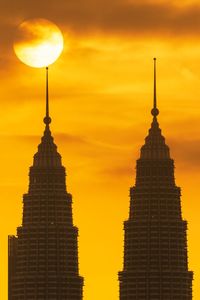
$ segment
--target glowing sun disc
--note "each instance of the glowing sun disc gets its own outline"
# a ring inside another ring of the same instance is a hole
[[[45,19],[32,19],[22,22],[17,29],[14,42],[14,50],[17,57],[24,63],[32,67],[40,68],[48,66],[55,62],[62,52],[64,43],[62,34],[59,28],[53,23]]]

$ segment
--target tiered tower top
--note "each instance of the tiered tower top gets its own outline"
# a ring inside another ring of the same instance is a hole
[[[154,91],[153,108],[151,111],[152,117],[153,115],[153,120],[149,132],[148,136],[145,139],[145,143],[142,147],[141,150],[141,154],[140,158],[143,159],[148,159],[152,160],[157,159],[169,159],[170,157],[169,148],[165,143],[165,138],[162,136],[157,119],[158,114],[159,116],[159,111],[157,107],[157,94],[156,85],[157,81],[156,74],[156,58],[154,58]]]

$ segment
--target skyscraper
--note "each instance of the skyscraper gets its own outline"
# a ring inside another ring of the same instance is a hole
[[[153,116],[153,120],[149,132],[141,149],[140,157],[137,161],[136,172],[136,181],[135,186],[130,189],[130,207],[129,218],[124,224],[125,237],[124,242],[124,262],[123,271],[119,273],[120,289],[120,300],[192,300],[192,283],[193,273],[188,271],[187,242],[186,232],[187,228],[187,222],[182,219],[181,212],[180,188],[176,186],[174,175],[174,162],[170,156],[169,147],[165,144],[165,140],[161,133],[157,119],[159,112],[157,107],[156,92],[156,59],[154,59],[154,106],[151,112]]]
[[[47,72],[46,115],[44,119],[45,129],[41,142],[38,147],[38,151],[34,156],[33,166],[31,166],[29,176],[30,181],[28,193],[23,196],[23,217],[22,226],[17,228],[17,236],[9,236],[9,300],[69,300],[82,300],[83,278],[79,276],[78,257],[78,247],[77,243],[78,229],[73,225],[72,208],[72,196],[66,190],[65,175],[65,169],[62,165],[61,161],[61,157],[53,140],[50,129],[51,119],[49,115],[48,78],[48,67]]]

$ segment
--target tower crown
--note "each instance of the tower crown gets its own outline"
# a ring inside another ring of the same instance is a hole
[[[33,166],[36,167],[40,167],[44,168],[44,167],[48,168],[57,167],[61,167],[62,165],[61,160],[61,156],[57,151],[57,147],[51,134],[50,127],[51,119],[49,113],[49,86],[48,81],[49,83],[48,72],[48,66],[46,69],[46,111],[44,119],[45,129],[44,134],[38,147],[38,151],[34,156],[34,161]]]
[[[152,116],[153,114],[153,119],[149,133],[147,137],[145,139],[145,143],[142,147],[141,150],[141,154],[140,158],[143,159],[169,159],[170,157],[169,148],[165,143],[165,139],[162,135],[161,133],[161,129],[159,128],[159,124],[157,120],[157,116],[159,115],[159,111],[157,107],[157,88],[156,67],[156,58],[154,58],[154,91],[153,104],[153,108],[151,111]]]

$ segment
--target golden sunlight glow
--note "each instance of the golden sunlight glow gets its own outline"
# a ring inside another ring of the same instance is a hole
[[[20,24],[17,30],[14,43],[14,50],[18,58],[24,63],[32,67],[39,68],[48,66],[55,62],[60,55],[63,49],[63,37],[61,32],[59,28],[53,23],[45,19],[30,19]]]

